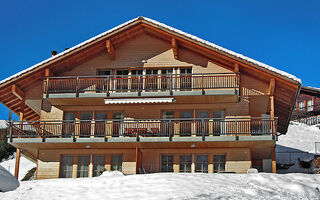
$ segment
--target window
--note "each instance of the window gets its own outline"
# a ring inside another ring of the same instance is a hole
[[[302,102],[300,102],[298,103],[298,107],[300,111],[304,111],[305,109],[305,105],[303,100]]]
[[[179,172],[190,173],[191,173],[191,172],[192,156],[190,155],[180,155],[179,166]]]
[[[115,170],[119,171],[122,171],[122,156],[120,155],[112,155],[111,158],[111,171],[117,171]]]
[[[307,100],[307,111],[313,111],[313,100],[311,99],[312,100]]]
[[[225,155],[214,155],[213,159],[214,163],[214,170],[215,174],[217,172],[225,171],[225,167],[226,159]]]
[[[105,170],[105,156],[103,155],[94,155],[93,158],[93,177],[100,176]]]
[[[197,155],[196,158],[196,172],[208,173],[208,155]]]
[[[63,178],[72,178],[73,170],[73,156],[62,156],[61,164],[61,168],[60,177]]]
[[[163,119],[174,119],[174,111],[164,111],[163,114]]]
[[[161,155],[161,172],[173,172],[173,155]]]
[[[79,178],[84,177],[88,177],[89,168],[89,164],[90,160],[89,156],[78,156],[78,160],[77,173],[77,177]]]
[[[110,70],[98,70],[97,74],[100,76],[107,76],[111,75],[111,74]]]
[[[121,91],[123,90],[127,90],[128,88],[128,72],[130,71],[126,70],[119,70],[115,73],[117,74],[116,85],[116,89]]]

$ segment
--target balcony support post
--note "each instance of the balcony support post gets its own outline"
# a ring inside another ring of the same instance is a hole
[[[19,175],[19,168],[20,162],[21,150],[22,149],[18,148],[16,150],[15,170],[15,174],[14,174],[16,179],[18,179]],[[23,99],[21,103],[20,113],[19,114],[20,128],[20,132],[24,131],[23,130],[23,127],[24,113],[25,104],[25,100]]]
[[[272,173],[276,173],[276,156],[275,151],[275,147],[276,146],[272,147]]]

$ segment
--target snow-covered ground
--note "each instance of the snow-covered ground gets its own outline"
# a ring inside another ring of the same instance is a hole
[[[320,142],[320,130],[318,127],[314,126],[309,126],[305,124],[296,123],[292,123],[294,124],[289,125],[288,131],[286,135],[282,135],[278,137],[277,146],[276,152],[281,152],[295,152],[299,151],[306,152],[314,154],[315,152],[315,142]]]
[[[21,186],[13,192],[0,193],[0,199],[20,200],[39,199],[53,200],[106,199],[128,199],[132,200],[137,199],[144,199],[148,200],[157,199],[242,199],[279,199],[283,200],[302,199],[320,199],[320,175],[300,174],[285,174],[287,175],[259,173],[261,174],[184,174],[162,173],[142,175],[132,175],[124,176],[119,173],[106,176],[91,178],[67,179],[57,179],[21,182]]]
[[[141,175],[129,175],[125,176],[120,173],[112,172],[106,172],[103,176],[92,178],[68,179],[57,179],[20,182],[21,186],[13,192],[0,193],[0,199],[24,200],[33,199],[48,199],[46,200],[64,199],[146,199],[150,200],[155,199],[279,199],[283,200],[288,199],[320,199],[320,175],[312,174],[293,173],[289,174],[272,174],[268,173],[250,174],[185,174],[161,173]],[[280,136],[277,145],[277,152],[306,152],[313,156],[315,151],[314,142],[320,141],[320,130],[315,127],[311,127],[300,124],[289,125],[289,130],[286,136]],[[19,180],[36,164],[22,157]],[[15,159],[13,158],[0,164],[13,173]],[[299,172],[299,165],[294,166]]]
[[[37,166],[36,165],[36,164],[22,156],[20,158],[19,178],[18,179],[20,180],[24,178],[24,177],[28,172],[31,169]],[[1,162],[0,161],[0,166],[4,167],[4,168],[12,174],[14,175],[15,165],[15,154],[8,159]]]

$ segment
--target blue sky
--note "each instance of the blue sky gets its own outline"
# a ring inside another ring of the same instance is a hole
[[[320,64],[318,59],[320,55],[320,0],[306,0],[302,1],[288,0],[277,1],[269,0],[262,1],[246,0],[223,1],[217,0],[199,1],[178,0],[144,1],[140,0],[132,1],[67,1],[63,0],[47,1],[8,1],[0,0],[0,49],[1,71],[0,76],[1,80],[49,57],[51,50],[62,51],[126,21],[139,16],[145,16],[190,33],[224,47],[275,67],[297,76],[302,79],[304,85],[320,87]],[[8,109],[0,104],[0,119],[7,119]]]

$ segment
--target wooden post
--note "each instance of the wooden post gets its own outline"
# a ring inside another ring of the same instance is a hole
[[[276,160],[275,147],[272,147],[272,173],[276,173]]]
[[[15,178],[18,179],[19,173],[20,158],[21,154],[21,150],[22,149],[18,148],[16,150],[15,170]],[[19,115],[20,127],[21,131],[23,131],[23,127],[24,113],[25,104],[25,100],[23,99],[21,103],[21,106]]]
[[[18,179],[19,171],[20,158],[21,150],[22,149],[18,148],[16,149],[16,153],[15,168],[15,178]]]
[[[139,172],[138,169],[139,171],[138,161],[139,157],[138,159],[139,155],[139,150],[137,146],[136,148],[136,174],[140,173]]]

